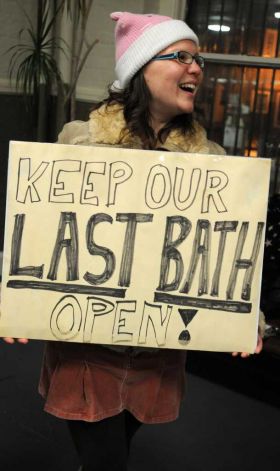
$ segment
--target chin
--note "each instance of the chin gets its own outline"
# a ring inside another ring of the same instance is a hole
[[[194,106],[191,106],[187,107],[181,108],[179,113],[177,114],[189,114],[193,113],[194,109]]]
[[[183,105],[179,107],[179,112],[182,114],[189,114],[193,113],[194,109],[194,102],[192,101],[193,102],[183,104]]]

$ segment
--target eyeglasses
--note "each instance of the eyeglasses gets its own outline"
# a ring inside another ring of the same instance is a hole
[[[168,54],[160,55],[159,56],[155,56],[152,60],[170,60],[175,59],[182,63],[190,65],[194,62],[192,61],[195,60],[195,61],[201,69],[204,69],[205,63],[205,61],[203,57],[197,54],[193,55],[190,53],[186,51],[179,51]]]

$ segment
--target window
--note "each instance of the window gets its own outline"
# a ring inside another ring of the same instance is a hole
[[[279,166],[280,146],[280,71],[280,0],[189,0],[186,21],[199,36],[202,55],[206,58],[205,78],[197,99],[198,116],[206,127],[210,138],[222,144],[230,155],[264,156],[273,158],[274,165]]]

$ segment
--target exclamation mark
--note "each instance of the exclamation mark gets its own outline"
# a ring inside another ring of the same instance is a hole
[[[194,309],[181,309],[179,308],[178,310],[181,317],[184,323],[185,327],[187,327],[189,323],[193,320],[194,316],[197,314],[198,310]],[[178,338],[179,342],[180,343],[185,345],[191,340],[191,336],[188,330],[184,329],[180,334]]]

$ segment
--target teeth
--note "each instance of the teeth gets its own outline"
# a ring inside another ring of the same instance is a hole
[[[190,90],[194,91],[196,87],[194,84],[190,83],[191,84],[181,84],[180,87],[181,88],[185,90]]]

